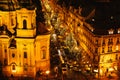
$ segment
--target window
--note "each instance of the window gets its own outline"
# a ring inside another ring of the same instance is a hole
[[[104,48],[102,48],[102,53],[104,53]]]
[[[24,58],[27,58],[27,52],[24,52]]]
[[[27,68],[28,66],[27,62],[25,65],[24,63],[24,71],[27,71],[29,69]]]
[[[117,38],[117,45],[119,42],[119,38]]]
[[[42,59],[45,59],[46,57],[46,51],[44,50],[42,50]]]
[[[27,29],[27,21],[25,20],[23,20],[23,29]]]
[[[109,35],[110,34],[113,34],[115,32],[113,31],[115,30],[112,29],[108,30]]]
[[[79,28],[80,24],[80,23],[78,23],[77,25]]]
[[[42,57],[40,58],[45,59],[46,57],[46,47],[44,45],[41,49],[41,50]]]
[[[11,26],[14,26],[13,19],[12,17],[11,22]]]
[[[108,44],[112,44],[113,43],[113,39],[111,37],[108,41]]]
[[[105,40],[103,40],[102,45],[105,45]]]
[[[116,54],[116,60],[118,60],[118,54]]]
[[[112,50],[112,46],[109,46],[108,48],[108,52],[111,52]]]
[[[7,53],[7,49],[4,49],[4,52]]]
[[[118,51],[119,50],[119,46],[117,44],[116,46],[116,51]]]
[[[95,48],[95,53],[98,53],[98,48]]]
[[[13,54],[12,52],[12,58],[16,57],[15,56],[14,52]]]
[[[95,44],[99,45],[98,44],[98,40],[96,40]]]
[[[8,64],[8,63],[7,59],[4,59],[4,65],[7,66]]]
[[[118,28],[118,35],[120,32],[120,28]]]
[[[15,70],[15,65],[12,65],[12,70]]]

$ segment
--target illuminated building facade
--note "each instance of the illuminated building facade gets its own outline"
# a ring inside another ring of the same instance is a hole
[[[28,76],[35,76],[37,71],[41,70],[44,71],[48,70],[50,69],[50,65],[49,48],[49,44],[50,34],[37,34],[37,30],[35,29],[38,29],[36,23],[36,9],[32,3],[31,4],[31,0],[26,0],[28,1],[21,0],[19,3],[15,0],[7,1],[9,0],[1,0],[0,3],[0,62],[3,74],[7,75],[8,76],[12,75],[17,76],[27,75]]]
[[[119,29],[115,30],[111,29],[107,31],[109,32],[107,33],[109,34],[105,35],[100,36],[102,37],[96,38],[96,41],[95,42],[98,47],[96,47],[96,53],[99,53],[99,60],[100,58],[99,64],[99,68],[100,72],[99,72],[101,76],[108,76],[109,74],[112,75],[117,75],[119,68],[120,64],[119,66],[120,57],[120,53],[119,55],[120,51],[120,38]]]
[[[96,73],[99,76],[108,76],[109,74],[112,75],[116,76],[118,73],[120,56],[119,52],[120,48],[120,29],[114,30],[115,29],[111,29],[104,33],[105,32],[101,31],[97,32],[102,34],[100,35],[99,35],[95,33],[96,29],[90,24],[85,21],[86,18],[85,17],[81,17],[81,8],[77,9],[75,9],[71,7],[69,9],[63,8],[57,5],[52,14],[58,13],[58,17],[57,20],[60,20],[62,23],[63,21],[62,28],[64,27],[68,29],[66,32],[66,34],[64,36],[68,35],[71,31],[74,35],[74,37],[77,41],[77,47],[78,45],[79,49],[82,49],[81,53],[82,55],[80,63],[82,66],[83,70],[89,70]],[[94,15],[90,14],[89,17]]]

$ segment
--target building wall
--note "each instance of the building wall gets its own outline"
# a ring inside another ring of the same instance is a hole
[[[82,50],[81,55],[82,53],[82,65],[89,65],[87,66],[91,68],[91,71],[98,70],[98,72],[97,74],[101,76],[111,74],[111,72],[116,73],[117,75],[117,71],[119,67],[118,64],[119,66],[120,53],[119,55],[120,46],[119,41],[120,39],[119,28],[116,34],[113,33],[115,32],[109,34],[109,31],[107,35],[100,35],[94,34],[94,29],[91,25],[84,21],[85,19],[84,17],[80,17],[82,16],[76,12],[75,12],[73,8],[71,8],[68,10],[64,8],[58,7],[56,7],[56,11],[57,10],[59,14],[58,15],[59,19],[65,23],[67,27],[68,28],[73,32],[75,37],[79,44],[78,44],[79,46]],[[105,73],[109,72],[108,73],[108,74]],[[112,42],[109,42],[110,41]]]
[[[120,58],[120,53],[119,55],[120,51],[120,43],[119,42],[120,38],[119,40],[120,34],[112,34],[108,35],[110,34],[101,36],[101,38],[99,38],[100,47],[99,45],[98,50],[98,52],[100,56],[99,66],[100,68],[100,75],[102,76],[106,75],[104,76],[108,76],[108,74],[110,74],[112,75],[113,74],[117,74],[118,66]],[[111,74],[111,71],[113,73]]]
[[[37,71],[40,70],[45,71],[50,70],[50,65],[49,48],[50,34],[40,35],[36,34],[36,15],[35,10],[28,10],[24,8],[21,9],[16,11],[0,11],[0,19],[1,23],[0,25],[4,27],[4,30],[0,32],[0,61],[2,64],[2,70],[5,75],[10,76],[12,75],[17,76],[25,76],[23,75],[31,76],[35,76]],[[8,36],[6,29],[8,29],[12,34],[16,31],[16,35]],[[16,27],[16,30],[15,30],[12,28]],[[3,26],[4,25],[6,26]]]

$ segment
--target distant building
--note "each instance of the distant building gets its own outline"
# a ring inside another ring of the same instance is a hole
[[[38,28],[37,29],[36,22],[36,9],[32,3],[31,0],[20,0],[20,2],[17,2],[17,0],[1,0],[0,3],[0,62],[3,74],[8,76],[12,75],[17,76],[25,76],[23,75],[30,76],[35,76],[37,71],[42,70],[42,71],[46,71],[50,69],[50,65],[49,48],[50,34],[37,34]]]

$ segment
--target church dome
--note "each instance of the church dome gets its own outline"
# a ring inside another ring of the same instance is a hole
[[[30,10],[35,8],[34,4],[33,4],[32,0],[18,0],[19,2],[20,9],[21,8],[26,8]]]
[[[35,7],[32,1],[30,0],[0,0],[0,10],[5,11],[13,11],[17,9],[24,8],[26,8],[30,10],[35,8]]]
[[[0,10],[5,11],[13,11],[17,9],[18,8],[18,4],[17,0],[0,0]]]

